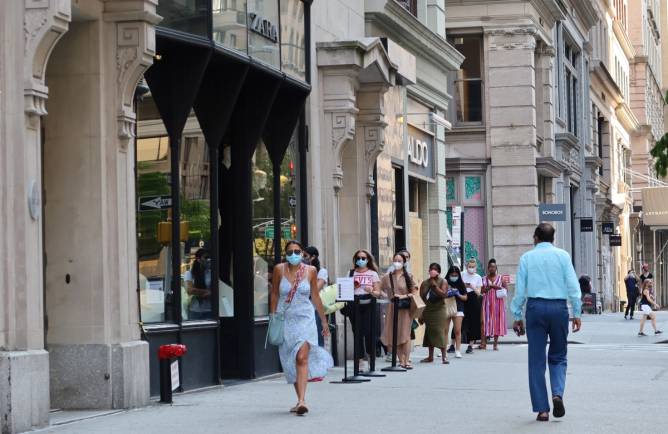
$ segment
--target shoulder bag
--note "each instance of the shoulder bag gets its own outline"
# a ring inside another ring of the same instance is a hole
[[[397,308],[400,309],[410,309],[411,307],[411,300],[408,298],[402,298],[397,301]],[[393,274],[391,271],[389,274],[390,283],[392,291],[392,297],[395,297],[395,292]]]
[[[507,298],[508,293],[506,288],[499,288],[501,289],[496,289],[495,295],[497,299],[503,299]],[[500,279],[497,275],[497,278],[495,282],[495,286],[497,283],[501,283],[500,280]]]
[[[265,350],[268,343],[275,346],[280,346],[284,341],[284,332],[285,312],[289,309],[290,305],[304,274],[305,266],[302,264],[297,272],[293,285],[290,291],[287,295],[283,303],[285,306],[281,311],[277,310],[274,314],[270,314],[268,328],[265,340]]]

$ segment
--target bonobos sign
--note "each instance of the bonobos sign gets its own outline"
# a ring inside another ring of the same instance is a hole
[[[565,204],[550,204],[541,203],[539,206],[539,221],[543,222],[550,221],[567,221],[566,208]]]
[[[434,181],[433,146],[434,140],[432,136],[426,132],[409,124],[408,129],[408,141],[407,145],[408,163],[408,170],[409,174],[428,180]]]

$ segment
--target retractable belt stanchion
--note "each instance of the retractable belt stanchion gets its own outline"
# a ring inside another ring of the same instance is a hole
[[[352,377],[346,377],[345,381],[367,382],[371,380],[361,376],[359,370],[359,361],[362,355],[358,353],[357,349],[363,347],[357,343],[362,339],[361,332],[361,322],[360,303],[360,299],[358,295],[355,295],[354,300],[354,319],[355,317],[354,326],[354,362],[353,367],[354,371]]]
[[[395,295],[392,300],[393,312],[393,325],[392,348],[392,359],[391,366],[381,369],[381,371],[388,372],[407,372],[404,368],[397,366],[397,347],[398,319],[398,299]]]
[[[371,309],[370,320],[370,332],[372,345],[371,346],[372,348],[366,350],[370,353],[369,356],[369,372],[359,374],[365,377],[384,377],[387,375],[379,373],[375,370],[376,352],[376,346],[377,341],[376,334],[376,327],[378,322],[377,311],[377,302],[375,297],[371,298],[369,308]]]
[[[371,381],[356,374],[359,368],[359,362],[357,354],[357,346],[354,345],[354,376],[348,376],[347,365],[347,356],[346,358],[347,350],[347,322],[345,314],[344,317],[344,344],[343,355],[344,377],[339,381],[331,381],[332,384],[354,384]],[[356,320],[354,325],[355,329],[355,335],[353,339],[355,345],[356,336],[359,336],[358,328],[359,324],[359,320]],[[355,297],[355,305],[354,314],[359,318],[358,300],[356,295]]]

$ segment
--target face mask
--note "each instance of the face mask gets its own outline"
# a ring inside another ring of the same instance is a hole
[[[305,265],[310,265],[310,260],[305,258],[303,258],[302,261]]]
[[[470,274],[474,274],[476,272],[476,268],[470,267],[468,268],[467,269],[468,273]]]
[[[439,274],[437,270],[430,270],[429,272],[429,276],[432,278],[436,278],[440,275]]]
[[[367,266],[368,262],[368,260],[366,259],[358,259],[356,262],[356,264],[358,267],[363,268]]]
[[[449,276],[449,281],[452,283],[456,283],[458,281],[458,277],[456,276]]]
[[[404,264],[401,262],[393,262],[393,265],[395,270],[399,270],[403,268]]]
[[[300,264],[302,261],[302,256],[297,254],[288,255],[286,259],[292,266]]]

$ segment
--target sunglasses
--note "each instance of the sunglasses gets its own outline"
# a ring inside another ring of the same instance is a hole
[[[369,259],[365,256],[359,256],[354,259],[358,260],[367,260]]]
[[[297,254],[295,255],[300,255],[302,254],[302,250],[300,249],[289,249],[291,250],[286,250],[286,255],[291,256],[289,255]]]

